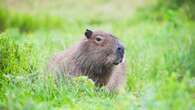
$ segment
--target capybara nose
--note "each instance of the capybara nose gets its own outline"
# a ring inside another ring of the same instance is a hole
[[[124,55],[124,49],[123,45],[119,44],[117,45],[116,54],[117,57],[114,63],[116,65],[122,62]]]
[[[121,59],[122,59],[124,55],[124,48],[120,43],[117,48],[117,55],[118,53]]]
[[[124,48],[125,47],[121,46],[117,48],[117,52],[121,55],[125,54],[124,53]]]

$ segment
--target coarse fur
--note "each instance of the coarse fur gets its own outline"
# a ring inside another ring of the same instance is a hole
[[[72,47],[69,48],[62,52],[56,54],[49,63],[49,69],[55,72],[56,73],[62,74],[66,76],[77,76],[84,75],[93,80],[97,86],[105,86],[107,90],[112,91],[118,91],[121,87],[123,84],[125,80],[125,63],[124,52],[124,48],[117,38],[112,35],[112,34],[101,31],[92,31],[87,29],[85,33],[85,37],[78,43]],[[123,50],[120,52],[118,52],[117,49],[119,50],[122,48]]]

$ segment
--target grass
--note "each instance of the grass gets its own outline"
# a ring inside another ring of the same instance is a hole
[[[188,18],[182,9],[177,10],[161,7],[157,10],[154,6],[146,7],[137,11],[133,14],[129,14],[124,15],[125,10],[131,10],[128,6],[129,1],[124,1],[125,9],[120,9],[116,11],[120,5],[117,1],[105,1],[103,0],[91,2],[84,0],[82,5],[74,1],[65,1],[67,6],[61,7],[57,6],[46,11],[40,7],[40,12],[35,9],[33,13],[19,12],[23,9],[16,7],[17,10],[13,11],[14,5],[6,10],[3,7],[0,11],[0,23],[2,24],[0,36],[0,109],[11,110],[33,110],[46,109],[50,110],[57,109],[93,109],[100,110],[105,109],[124,110],[128,109],[133,110],[140,110],[144,109],[155,110],[191,110],[195,109],[195,59],[195,33],[194,29],[195,25],[194,21]],[[48,60],[54,52],[60,51],[77,42],[83,36],[85,28],[100,29],[112,32],[124,43],[126,49],[127,75],[127,80],[123,91],[118,94],[105,92],[101,89],[94,87],[93,82],[84,77],[64,80],[57,86],[54,77],[46,70],[46,66]],[[55,13],[55,9],[69,9],[72,5],[74,9],[64,15],[61,11],[59,16],[49,15]],[[107,11],[101,14],[101,5],[105,5]],[[88,11],[88,13],[81,13],[80,10]],[[63,3],[63,0],[56,3]],[[88,9],[90,6],[91,10]]]

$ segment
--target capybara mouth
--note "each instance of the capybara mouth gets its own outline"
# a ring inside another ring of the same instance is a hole
[[[113,64],[116,65],[120,64],[123,60],[124,54],[125,53],[117,53],[117,57]]]
[[[120,58],[116,60],[113,64],[116,65],[120,64],[122,62],[123,58],[121,56]]]
[[[116,65],[120,64],[117,62],[112,63],[115,65]]]

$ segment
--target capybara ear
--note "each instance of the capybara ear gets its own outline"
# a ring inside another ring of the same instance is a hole
[[[88,39],[92,36],[92,34],[93,32],[91,30],[87,29],[86,28],[85,35]]]

